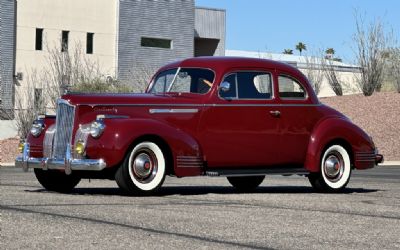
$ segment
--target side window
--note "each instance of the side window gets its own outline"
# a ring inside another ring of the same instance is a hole
[[[283,99],[306,99],[307,95],[305,90],[301,84],[297,81],[294,79],[290,77],[282,75],[278,77],[279,87],[279,96]]]
[[[220,96],[224,98],[247,99],[271,99],[272,95],[272,85],[271,76],[269,73],[261,72],[238,72],[225,77],[224,81],[230,83],[230,87],[229,91],[225,92],[220,92]]]

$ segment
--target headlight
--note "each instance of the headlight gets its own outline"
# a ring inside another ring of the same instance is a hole
[[[44,123],[45,122],[41,119],[37,120],[36,119],[33,123],[32,128],[31,126],[30,133],[35,137],[39,137],[42,132],[45,126]]]
[[[101,120],[97,120],[93,122],[90,127],[90,134],[93,138],[97,138],[100,137],[104,130],[105,129],[105,125],[103,121]]]

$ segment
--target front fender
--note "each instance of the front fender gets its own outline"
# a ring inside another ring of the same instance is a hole
[[[334,142],[345,144],[344,146],[348,147],[349,153],[352,160],[352,164],[357,168],[361,169],[373,167],[375,162],[356,161],[357,155],[359,153],[374,153],[375,149],[372,141],[368,135],[360,128],[347,119],[339,117],[330,117],[319,122],[314,128],[310,137],[305,164],[306,169],[311,172],[316,172],[320,171],[320,163],[323,151],[328,145]]]
[[[202,159],[202,156],[199,145],[196,140],[187,133],[168,124],[155,120],[150,119],[132,118],[134,119],[129,118],[125,119],[106,119],[104,120],[106,127],[100,138],[96,139],[89,136],[86,148],[86,152],[89,158],[103,158],[109,167],[120,165],[127,153],[131,148],[132,144],[139,138],[145,136],[157,136],[167,143],[171,150],[174,161],[174,171],[177,176],[199,175],[202,171],[201,167],[188,169],[180,168],[178,167],[176,162],[177,156],[190,156]]]
[[[31,133],[28,133],[26,140],[30,145],[30,156],[39,158],[43,157],[43,149],[44,151],[43,144],[44,140],[47,129],[54,124],[55,124],[55,116],[45,116],[44,118],[44,122],[45,126],[42,132],[38,137],[34,137]]]

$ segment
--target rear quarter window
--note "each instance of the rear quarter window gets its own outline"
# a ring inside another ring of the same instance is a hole
[[[279,97],[282,99],[288,99],[303,100],[307,98],[307,93],[304,87],[295,79],[291,77],[283,75],[278,76]]]

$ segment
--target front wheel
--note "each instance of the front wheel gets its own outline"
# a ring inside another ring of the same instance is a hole
[[[343,190],[349,182],[351,174],[351,164],[350,157],[346,149],[339,145],[333,145],[326,149],[324,153],[321,161],[320,172],[316,173],[310,173],[308,177],[310,182],[314,189],[320,192],[339,192]]]
[[[80,182],[81,178],[80,178],[72,173],[71,175],[67,175],[63,172],[58,170],[50,170],[34,169],[34,172],[37,179],[42,186],[46,189],[52,191],[63,193],[67,193],[71,192],[74,187]]]
[[[152,142],[141,142],[135,146],[132,150],[126,157],[121,167],[117,171],[115,177],[117,184],[121,189],[129,194],[137,194],[142,195],[154,193],[156,191],[161,187],[165,178],[166,166],[166,160],[162,150],[158,145]]]
[[[243,192],[247,192],[251,191],[255,189],[261,184],[265,177],[266,176],[244,176],[242,177],[227,177],[229,183],[239,191]]]

